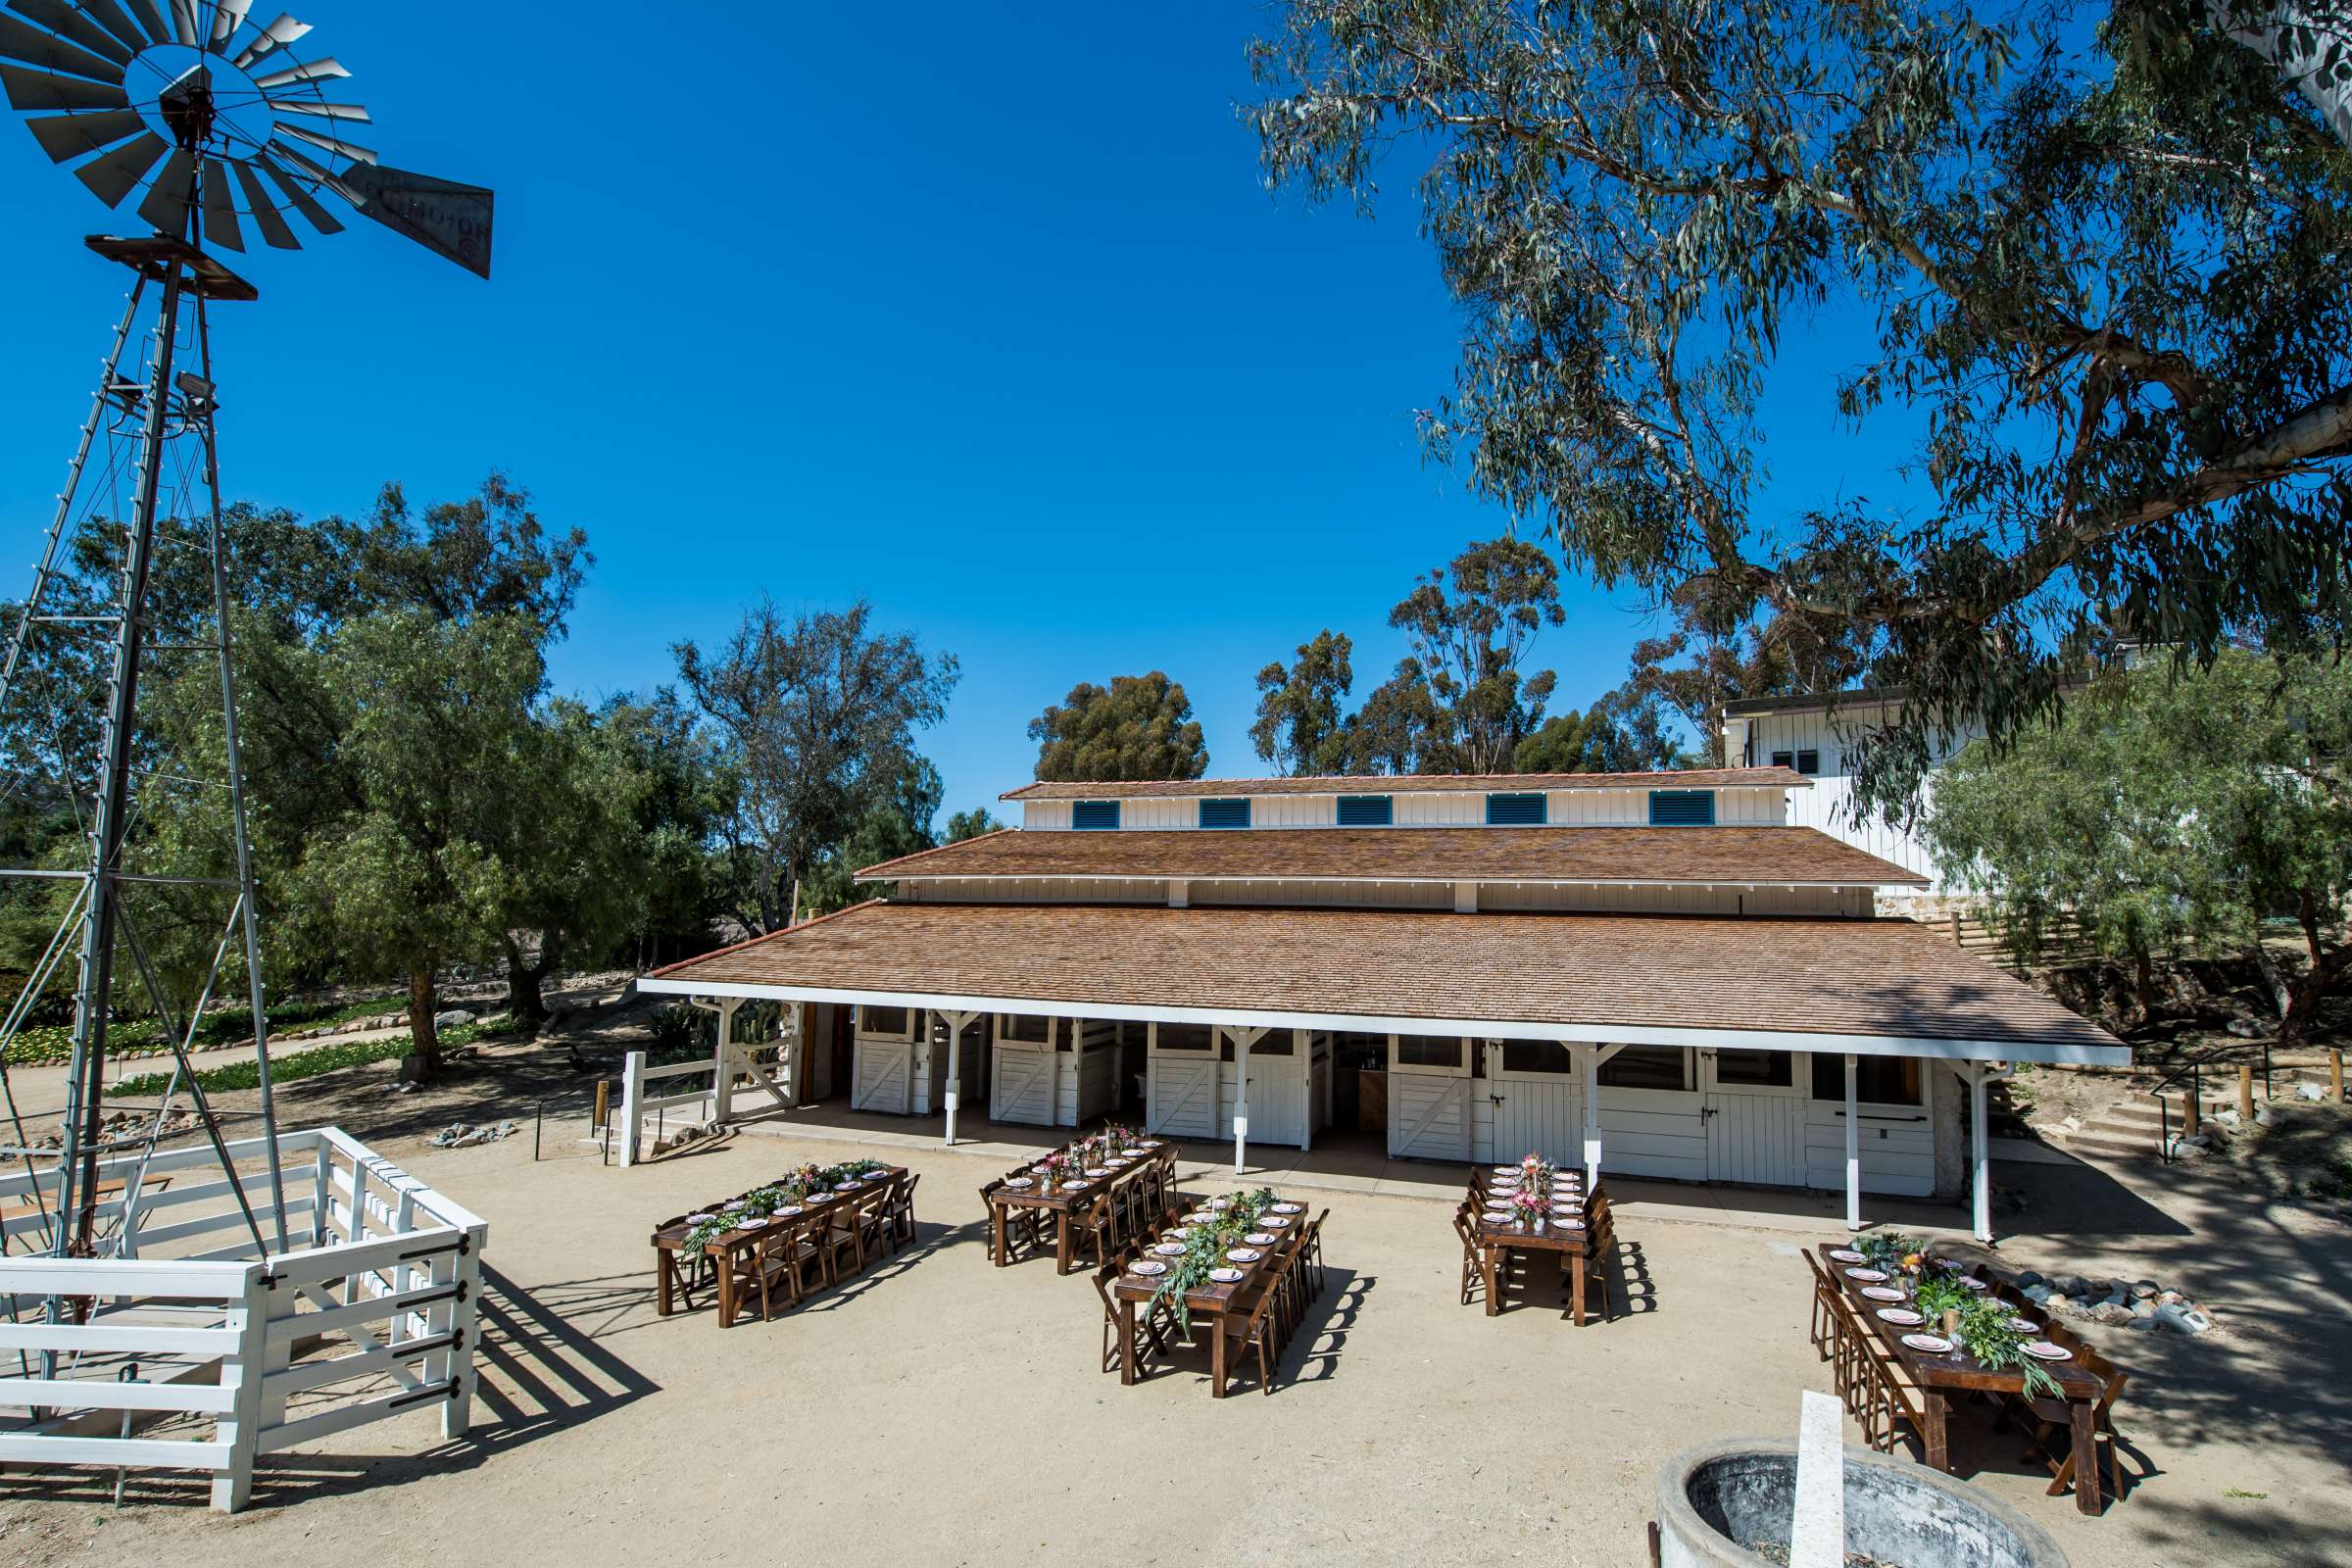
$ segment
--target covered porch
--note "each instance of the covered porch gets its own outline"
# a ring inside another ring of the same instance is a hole
[[[1098,1049],[1144,1065],[1143,1121],[1194,1147],[1229,1141],[1236,1173],[1270,1159],[1262,1107],[1281,1107],[1283,1144],[1314,1153],[1335,1048],[1384,1042],[1390,1121],[1381,1157],[1420,1157],[1447,1165],[1539,1152],[1599,1175],[1834,1192],[1857,1228],[1868,1198],[1971,1197],[1976,1234],[1991,1236],[1986,1091],[2018,1061],[2127,1063],[2128,1049],[2054,1003],[1906,921],[875,904],[649,975],[642,989],[702,999],[719,1010],[723,1060],[731,1012],[749,999],[782,1002],[797,1021],[820,1006],[853,1009],[860,1039],[883,1034],[909,1047],[907,1082],[937,1087],[929,1103],[856,1107],[941,1113],[950,1145],[973,1079],[965,1054],[986,1041],[995,1067],[1009,1040],[1053,1045],[1061,1071]],[[1085,1126],[1117,1108],[1060,1097],[1051,1126]]]

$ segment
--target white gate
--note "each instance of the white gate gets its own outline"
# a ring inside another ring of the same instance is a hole
[[[913,1048],[912,1042],[858,1037],[855,1045],[855,1070],[852,1097],[852,1110],[904,1114],[908,1110]]]
[[[1055,1054],[1050,1047],[1039,1049],[1027,1048],[1001,1040],[995,1045],[990,1115],[993,1121],[1051,1127],[1054,1120],[1054,1081]]]
[[[1702,1052],[1708,1180],[1801,1187],[1806,1181],[1805,1100],[1795,1081],[1796,1056],[1787,1052]]]
[[[1392,1156],[1452,1161],[1466,1160],[1470,1153],[1469,1096],[1473,1081],[1458,1074],[1393,1069],[1389,1076],[1389,1152]]]
[[[1250,1049],[1246,1081],[1250,1142],[1305,1148],[1307,1142],[1308,1089],[1307,1075],[1311,1068],[1311,1055],[1301,1049],[1291,1030],[1272,1030]]]
[[[1582,1088],[1574,1055],[1563,1043],[1544,1041],[1513,1041],[1496,1048],[1492,1058],[1497,1065],[1488,1082],[1494,1109],[1494,1158],[1498,1161],[1516,1160],[1532,1151],[1564,1167],[1581,1163],[1583,1150]]]

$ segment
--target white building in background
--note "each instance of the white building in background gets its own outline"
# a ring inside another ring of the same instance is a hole
[[[1788,825],[1810,827],[1927,878],[1923,886],[1886,888],[1881,896],[1898,903],[1941,896],[1947,891],[1926,843],[1916,831],[1877,819],[1857,820],[1848,744],[1897,718],[1905,694],[1897,688],[1746,700],[1727,704],[1721,712],[1725,761],[1735,765],[1788,768],[1812,780],[1814,788],[1788,792]],[[1931,762],[1937,768],[1984,731],[1975,720],[1931,739]],[[1923,788],[1922,808],[1933,796],[1932,774]]]

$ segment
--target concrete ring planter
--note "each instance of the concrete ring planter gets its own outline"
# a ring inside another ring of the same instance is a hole
[[[1963,1482],[1911,1462],[1849,1446],[1844,1449],[1845,1549],[1901,1568],[2066,1568],[2066,1558],[2047,1534],[2021,1514]],[[1660,1568],[1775,1568],[1776,1560],[1748,1548],[1759,1543],[1788,1545],[1795,1488],[1795,1444],[1768,1439],[1733,1439],[1685,1448],[1660,1468],[1655,1499]]]

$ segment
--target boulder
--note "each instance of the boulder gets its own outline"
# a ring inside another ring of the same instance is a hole
[[[2164,1327],[2176,1332],[2192,1335],[2200,1335],[2209,1331],[2214,1326],[2209,1316],[2195,1307],[2186,1305],[2167,1305],[2159,1308],[2154,1319]]]
[[[2144,1299],[2154,1298],[2160,1294],[2160,1287],[2153,1281],[2144,1279],[2134,1283],[2131,1288],[2130,1295],[2135,1299]]]
[[[2187,1298],[2180,1292],[2172,1290],[2166,1290],[2159,1293],[2155,1299],[2159,1306],[2180,1306],[2189,1304]]]
[[[2319,1102],[2325,1100],[2325,1092],[2319,1084],[2306,1082],[2298,1085],[2296,1092],[2299,1098],[2308,1102]]]
[[[2031,1292],[2033,1288],[2043,1283],[2045,1277],[2036,1270],[2028,1269],[2018,1275],[2017,1284],[2020,1290]]]
[[[2106,1326],[2123,1326],[2131,1323],[2132,1315],[2129,1308],[2114,1301],[2101,1301],[2090,1313],[2093,1320]]]
[[[456,1028],[470,1024],[476,1021],[476,1014],[464,1009],[448,1009],[436,1014],[434,1020],[435,1031]]]

